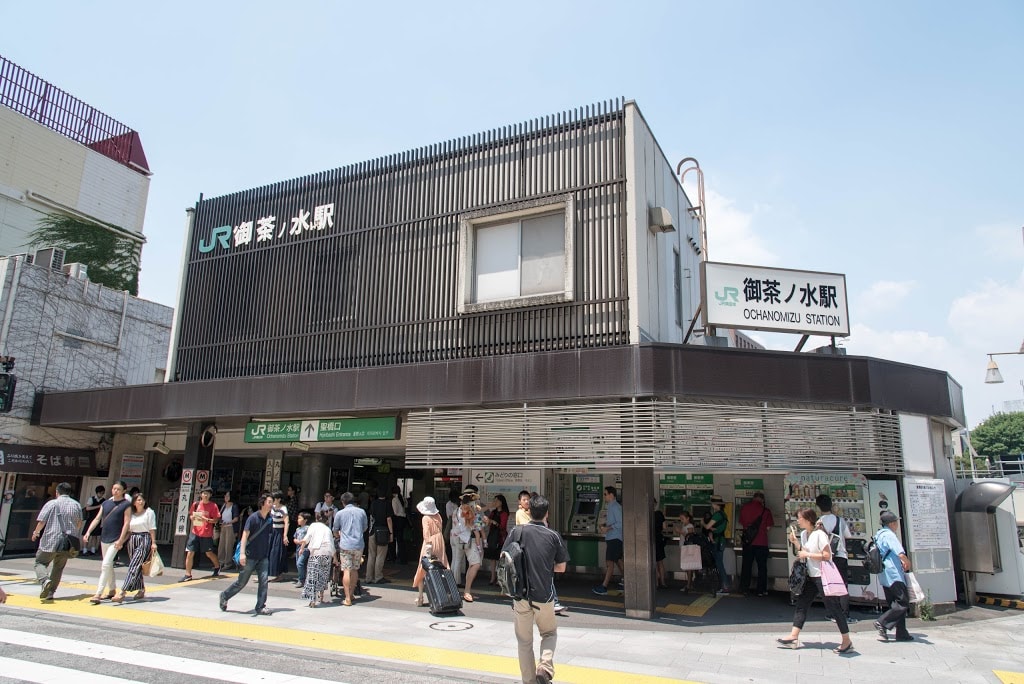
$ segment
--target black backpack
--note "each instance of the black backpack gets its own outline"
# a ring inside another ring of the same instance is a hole
[[[522,600],[527,598],[529,593],[528,576],[526,565],[525,550],[519,542],[522,538],[521,527],[519,533],[514,530],[512,534],[516,539],[509,538],[499,556],[497,567],[497,581],[502,594],[516,600]]]
[[[884,568],[882,556],[874,538],[868,544],[865,551],[864,567],[872,574],[878,574],[882,573]]]

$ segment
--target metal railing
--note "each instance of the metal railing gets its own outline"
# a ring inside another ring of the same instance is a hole
[[[135,131],[63,90],[38,77],[4,57],[0,55],[0,104],[74,141],[82,144],[118,162],[141,172],[148,173],[148,169],[133,163],[133,147],[140,144]]]

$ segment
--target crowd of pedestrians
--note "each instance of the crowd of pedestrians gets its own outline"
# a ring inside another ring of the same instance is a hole
[[[256,577],[255,615],[272,615],[267,603],[269,582],[287,573],[289,546],[293,546],[299,596],[311,609],[323,604],[327,590],[336,587],[345,607],[361,598],[360,569],[365,563],[365,584],[385,583],[384,568],[390,553],[401,563],[401,541],[411,510],[418,516],[422,541],[417,558],[429,558],[454,573],[465,603],[475,601],[472,589],[484,560],[489,560],[489,584],[496,585],[500,553],[513,541],[530,549],[524,556],[528,594],[511,602],[523,683],[553,681],[558,612],[562,612],[553,576],[565,570],[569,557],[563,537],[547,525],[550,504],[544,496],[522,490],[513,513],[503,495],[496,495],[485,509],[475,486],[470,485],[450,498],[443,516],[430,495],[408,510],[400,490],[378,490],[361,505],[359,496],[347,491],[336,500],[329,490],[313,509],[295,511],[294,499],[280,492],[262,494],[253,513],[242,512],[227,492],[219,506],[212,502],[212,489],[204,488],[190,508],[183,583],[191,580],[195,553],[205,554],[213,565],[212,578],[231,564],[239,574],[218,596],[221,610]],[[42,506],[31,538],[39,543],[34,566],[42,601],[52,601],[69,558],[94,548],[102,557],[96,591],[89,601],[122,603],[131,592],[136,600],[146,597],[144,568],[157,553],[156,515],[140,492],[126,498],[124,481],[112,484],[110,499],[100,487],[84,508],[72,498],[73,487],[64,481],[56,486],[56,496]],[[798,648],[810,605],[820,597],[842,639],[833,652],[846,655],[854,649],[849,630],[849,597],[824,592],[823,567],[833,563],[844,583],[849,581],[846,540],[852,537],[849,526],[832,512],[831,497],[822,494],[815,500],[818,510],[801,508],[788,538],[797,559],[806,564],[806,578],[794,595],[795,612],[790,634],[777,640],[781,647]],[[911,564],[898,536],[899,517],[884,510],[875,540],[884,564],[880,579],[889,609],[873,624],[882,640],[912,641],[905,622],[910,604],[906,576]],[[776,523],[761,491],[738,511],[744,554],[737,590],[767,596],[767,533]],[[680,543],[705,546],[720,585],[719,594],[730,590],[722,558],[728,521],[722,497],[711,495],[711,513],[695,522],[688,511],[680,514]],[[605,517],[600,527],[606,547],[604,580],[592,590],[603,595],[617,575],[623,578],[623,515],[615,487],[604,488]],[[668,523],[658,509],[653,517],[658,585],[665,585],[663,533]],[[424,567],[419,562],[411,586],[417,590],[416,606],[426,605]],[[129,559],[119,588],[115,571],[115,558],[124,547]],[[684,572],[685,590],[692,588],[695,572]],[[534,628],[540,636],[540,652],[534,653]],[[757,566],[756,587],[750,587]]]

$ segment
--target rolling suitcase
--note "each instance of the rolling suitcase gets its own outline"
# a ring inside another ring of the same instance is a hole
[[[438,615],[458,612],[462,607],[463,600],[452,571],[438,561],[431,561],[428,557],[421,558],[421,564],[425,571],[424,588],[429,604],[429,610],[431,614]]]

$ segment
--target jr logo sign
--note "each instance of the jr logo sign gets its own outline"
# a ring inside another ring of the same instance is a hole
[[[715,292],[715,296],[720,305],[725,306],[736,306],[738,302],[739,290],[734,287],[725,287],[719,292]]]
[[[232,226],[225,225],[214,228],[211,232],[209,243],[204,239],[200,239],[199,250],[202,253],[208,253],[214,250],[218,245],[222,248],[226,250],[230,248],[230,240],[232,233]]]

